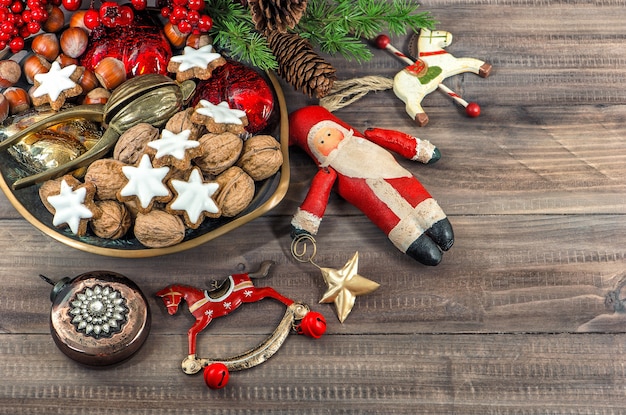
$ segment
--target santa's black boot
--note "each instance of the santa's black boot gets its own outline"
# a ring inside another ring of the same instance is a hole
[[[444,218],[433,224],[430,228],[426,230],[426,234],[444,251],[449,250],[452,246],[454,242],[454,235],[452,227],[448,219]]]
[[[406,254],[412,258],[425,265],[433,266],[439,264],[442,258],[442,252],[436,243],[426,234],[423,234],[412,243],[406,251]]]

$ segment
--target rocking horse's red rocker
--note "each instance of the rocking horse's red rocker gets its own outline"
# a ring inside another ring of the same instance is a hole
[[[189,310],[196,320],[188,332],[188,356],[182,361],[182,369],[187,374],[194,374],[205,367],[204,378],[210,388],[221,388],[227,385],[229,371],[248,369],[261,363],[270,358],[280,347],[291,330],[315,338],[321,337],[327,328],[324,317],[319,313],[310,311],[307,305],[297,303],[290,299],[281,295],[271,287],[255,288],[251,279],[266,277],[272,262],[267,261],[262,263],[258,272],[231,275],[215,289],[208,291],[185,285],[172,284],[156,293],[163,301],[170,315],[174,315],[183,300],[187,302]],[[275,331],[265,341],[255,348],[241,355],[225,359],[205,359],[196,357],[196,337],[215,318],[230,314],[242,304],[260,301],[265,298],[272,298],[284,304],[287,308],[284,317]]]

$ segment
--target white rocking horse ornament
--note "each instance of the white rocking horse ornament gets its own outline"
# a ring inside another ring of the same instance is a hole
[[[443,80],[451,76],[463,73],[472,72],[484,78],[490,75],[492,65],[481,60],[473,58],[456,58],[444,49],[452,43],[452,33],[445,31],[433,31],[426,29],[422,29],[419,34],[417,42],[417,62],[413,61],[389,44],[388,37],[382,35],[377,38],[377,46],[389,50],[409,65],[395,76],[393,84],[394,93],[406,104],[406,112],[421,126],[427,125],[428,117],[420,103],[426,95],[439,88],[464,106],[470,116],[477,116],[471,106],[448,88],[442,84]]]
[[[389,37],[385,35],[378,36],[374,41],[376,47],[387,50],[408,65],[395,76],[393,80],[377,76],[372,76],[344,81],[336,81],[329,95],[320,100],[320,105],[332,112],[361,98],[371,91],[379,91],[392,88],[397,97],[405,103],[406,112],[420,126],[425,126],[429,119],[421,105],[423,98],[434,90],[439,89],[466,109],[467,116],[476,117],[480,114],[480,106],[473,102],[469,103],[442,83],[448,77],[462,73],[471,72],[484,78],[490,75],[492,65],[478,59],[470,58],[457,58],[443,49],[452,43],[452,33],[445,31],[433,31],[422,28],[418,35],[414,36],[416,46],[414,52],[417,56],[416,62],[391,45]]]

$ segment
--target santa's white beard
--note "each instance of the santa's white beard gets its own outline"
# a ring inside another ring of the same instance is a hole
[[[325,160],[320,160],[322,167],[330,166],[339,173],[347,177],[369,179],[388,179],[412,176],[410,172],[399,165],[391,153],[378,145],[363,138],[351,135],[343,139],[337,149],[333,150]]]

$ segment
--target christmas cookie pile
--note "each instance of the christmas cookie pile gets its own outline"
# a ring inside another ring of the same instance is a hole
[[[270,135],[257,135],[244,139],[230,131],[246,123],[244,111],[229,109],[226,105],[212,105],[220,110],[216,113],[206,114],[207,103],[202,101],[194,108],[189,108],[175,114],[161,130],[147,123],[137,124],[121,135],[111,157],[98,160],[89,166],[82,181],[66,176],[43,183],[39,191],[41,201],[53,215],[53,225],[66,228],[79,237],[90,232],[101,238],[114,239],[135,237],[141,244],[149,248],[168,247],[182,242],[188,230],[199,228],[205,221],[223,217],[233,217],[244,211],[255,195],[255,181],[264,180],[277,172],[283,161],[278,141]],[[202,120],[202,124],[192,121],[196,119]]]

